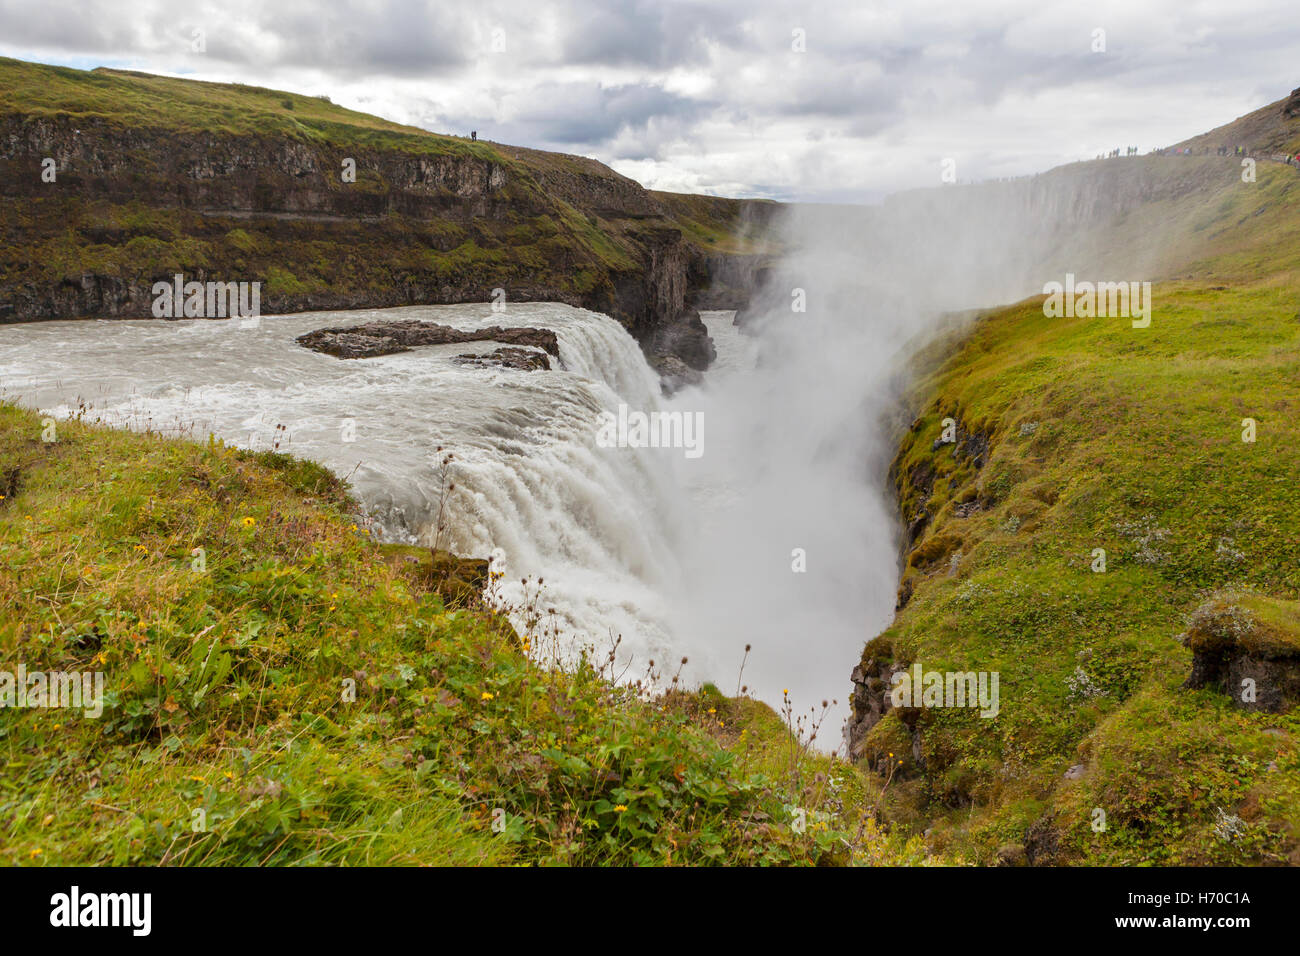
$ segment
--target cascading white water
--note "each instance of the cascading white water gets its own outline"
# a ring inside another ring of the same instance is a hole
[[[243,447],[272,448],[319,461],[350,480],[384,538],[431,543],[441,492],[437,447],[454,455],[442,545],[467,556],[498,555],[506,599],[520,600],[523,576],[545,578],[544,600],[575,644],[605,645],[611,635],[622,635],[625,658],[665,660],[679,649],[668,622],[670,597],[682,588],[676,550],[680,524],[675,463],[663,449],[601,448],[596,441],[599,412],[625,405],[647,411],[659,408],[659,382],[628,333],[606,316],[557,304],[512,304],[501,315],[482,304],[263,317],[257,328],[243,328],[238,320],[52,322],[0,327],[0,395],[63,418],[84,402],[106,423],[204,437],[210,433]],[[292,340],[304,331],[381,319],[428,319],[462,328],[533,325],[556,330],[562,367],[547,371],[470,367],[451,361],[457,354],[491,351],[487,343],[429,347],[365,360],[342,360],[306,350]]]
[[[1061,170],[1049,185],[1036,179],[984,187],[924,191],[873,207],[790,207],[775,232],[786,248],[750,306],[746,329],[755,358],[710,372],[703,387],[676,395],[674,407],[701,410],[708,424],[709,451],[687,477],[694,509],[681,557],[687,588],[675,603],[674,632],[685,647],[712,651],[705,673],[731,693],[745,645],[753,645],[743,678],[755,695],[779,707],[787,688],[795,713],[822,713],[821,701],[835,701],[824,716],[817,743],[833,749],[849,710],[850,674],[867,642],[891,622],[899,573],[898,506],[886,476],[897,445],[886,415],[895,407],[916,349],[953,320],[946,313],[1015,301],[1041,290],[1044,281],[1109,260],[1115,279],[1150,278],[1138,269],[1152,257],[1141,246],[1097,242],[1120,201],[1097,189],[1091,171]]]
[[[440,498],[437,447],[455,455],[444,545],[461,554],[502,557],[506,599],[519,601],[523,576],[546,578],[542,606],[553,608],[572,648],[622,638],[621,657],[636,677],[652,657],[668,674],[687,655],[686,682],[709,680],[732,692],[747,645],[754,645],[742,678],[753,694],[780,708],[786,689],[798,713],[833,698],[818,744],[835,747],[860,648],[891,619],[897,574],[896,511],[884,474],[894,449],[881,412],[896,399],[899,375],[916,343],[949,310],[991,305],[1030,294],[1065,268],[1086,269],[1101,256],[1137,261],[1071,224],[1082,207],[1098,222],[1096,190],[1081,176],[1077,188],[942,190],[872,210],[815,208],[791,211],[781,229],[787,252],[751,308],[750,336],[739,335],[726,312],[706,315],[720,355],[704,384],[665,401],[633,338],[609,317],[552,303],[512,304],[502,315],[481,304],[267,317],[251,330],[236,320],[52,322],[0,327],[0,395],[63,417],[85,402],[107,422],[225,440],[316,459],[348,479],[386,537],[429,544]],[[304,331],[383,318],[423,318],[463,328],[535,325],[557,331],[563,368],[530,372],[456,365],[454,355],[491,350],[487,343],[421,348],[397,355],[346,361],[308,351],[292,341]],[[702,456],[689,459],[680,448],[601,447],[600,415],[622,405],[647,413],[661,408],[701,416],[706,428]],[[354,422],[355,441],[344,441],[346,420]],[[800,293],[807,310],[791,308]]]

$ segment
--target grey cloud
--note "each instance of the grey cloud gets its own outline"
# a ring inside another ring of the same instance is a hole
[[[659,86],[635,84],[607,87],[592,83],[543,84],[530,90],[515,107],[522,115],[497,125],[489,117],[449,114],[438,118],[447,129],[478,129],[483,136],[502,142],[515,142],[544,148],[578,150],[609,145],[621,135],[641,144],[613,158],[641,159],[658,152],[646,144],[682,133],[713,105],[671,93]]]
[[[590,2],[573,4],[566,26],[561,54],[561,62],[575,64],[668,68],[680,65],[694,65],[708,62],[710,45],[715,44],[734,50],[748,46],[745,32],[734,10],[728,11],[715,4],[693,3],[667,3],[662,0],[613,0],[599,6]]]
[[[1091,139],[1149,145],[1145,119],[1169,136],[1171,114],[1186,123],[1188,136],[1284,94],[1297,85],[1294,13],[1286,0],[1208,0],[1194,5],[1168,0],[1107,12],[1109,53],[1087,53],[1093,15],[1064,0],[1017,3],[969,1],[946,12],[900,0],[858,6],[825,0],[364,0],[325,4],[312,0],[97,0],[0,0],[0,48],[8,55],[65,62],[108,62],[202,77],[231,73],[256,85],[317,88],[351,104],[375,103],[428,127],[595,156],[609,162],[631,161],[677,182],[735,184],[747,174],[749,195],[825,196],[828,177],[857,179],[836,184],[837,195],[869,194],[900,183],[875,165],[879,149],[928,157],[935,143],[973,160],[963,169],[1002,171],[1032,153],[1034,163],[1065,162]],[[495,58],[485,49],[495,25],[505,28],[508,51]],[[207,29],[208,54],[188,56],[190,29]],[[831,170],[806,161],[812,141],[840,164]],[[790,50],[793,28],[807,30],[807,53]]]

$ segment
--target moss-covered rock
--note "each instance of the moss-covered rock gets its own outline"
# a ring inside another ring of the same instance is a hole
[[[1300,602],[1270,598],[1262,595],[1229,591],[1217,595],[1199,606],[1192,614],[1182,640],[1193,653],[1192,672],[1185,684],[1189,688],[1213,687],[1223,691],[1236,703],[1245,708],[1276,712],[1293,707],[1300,699]]]

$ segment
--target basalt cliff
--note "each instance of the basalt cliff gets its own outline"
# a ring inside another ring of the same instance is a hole
[[[107,69],[85,71],[0,59],[0,205],[4,236],[0,264],[0,322],[75,318],[150,317],[153,283],[181,274],[189,281],[259,281],[264,313],[482,301],[559,301],[607,313],[622,322],[669,380],[707,368],[714,351],[695,307],[743,308],[749,281],[772,251],[763,236],[778,204],[652,192],[592,159],[508,146],[402,126],[333,105],[326,99],[233,84],[203,83]]]

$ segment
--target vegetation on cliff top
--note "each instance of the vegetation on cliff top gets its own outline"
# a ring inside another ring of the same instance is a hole
[[[578,666],[558,666],[544,621],[545,592],[526,609],[522,636],[491,608],[444,597],[465,590],[435,579],[402,548],[373,545],[341,482],[319,466],[290,458],[64,421],[48,437],[37,414],[0,403],[0,602],[0,670],[104,672],[106,705],[100,718],[60,709],[0,708],[0,862],[11,864],[809,863],[920,860],[919,842],[882,835],[863,814],[878,791],[851,765],[805,752],[776,713],[752,700],[726,698],[711,687],[651,696],[612,682],[599,654]]]
[[[1300,635],[1300,454],[1300,311],[1294,292],[1300,257],[1295,210],[1300,186],[1292,169],[1260,166],[1260,182],[1229,191],[1203,211],[1202,243],[1184,278],[1154,283],[1151,327],[1133,328],[1128,319],[1047,319],[1038,298],[985,315],[946,345],[950,355],[916,385],[921,414],[904,437],[894,468],[905,520],[922,528],[908,554],[903,593],[911,596],[891,627],[864,651],[864,660],[921,663],[926,670],[999,672],[1001,709],[993,720],[961,708],[889,713],[861,741],[868,760],[916,742],[919,754],[890,792],[889,815],[901,831],[928,829],[928,847],[983,861],[1221,864],[1300,862],[1300,714],[1243,707],[1222,688],[1184,689],[1194,661],[1183,634],[1204,603],[1235,590],[1241,613],[1258,619],[1271,648],[1295,648]],[[940,443],[946,417],[960,424],[956,442]]]
[[[321,97],[303,95],[242,84],[204,82],[101,67],[90,71],[28,62],[0,57],[0,113],[101,120],[127,128],[164,129],[174,134],[210,133],[280,137],[317,142],[349,142],[384,148],[446,153],[502,162],[503,158],[489,145],[462,137],[441,135],[338,106]]]

